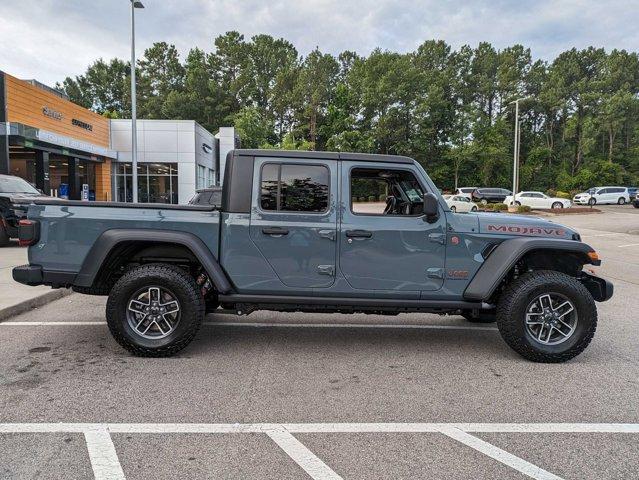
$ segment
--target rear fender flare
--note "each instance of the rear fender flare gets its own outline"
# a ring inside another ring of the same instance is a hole
[[[493,249],[488,257],[483,263],[465,290],[463,295],[464,299],[471,301],[485,301],[490,298],[506,275],[525,254],[535,250],[551,250],[577,254],[582,258],[585,264],[595,264],[588,256],[588,252],[595,250],[583,242],[573,240],[529,237],[519,237],[506,240]]]
[[[182,245],[189,249],[202,265],[219,293],[229,293],[232,289],[230,282],[214,255],[201,239],[191,233],[166,230],[146,229],[112,229],[104,232],[100,235],[88,253],[74,282],[76,286],[90,287],[93,283],[106,259],[118,244],[131,241],[172,243]]]

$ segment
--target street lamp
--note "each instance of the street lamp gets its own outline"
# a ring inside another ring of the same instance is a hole
[[[136,68],[135,45],[135,9],[143,9],[144,7],[141,1],[134,0],[130,0],[131,6],[131,104],[132,108],[131,112],[132,116],[131,122],[132,134],[132,196],[133,203],[138,203],[138,187],[137,164],[137,138],[136,115]]]
[[[515,103],[515,120],[514,143],[513,166],[513,186],[511,207],[515,205],[515,196],[517,192],[519,184],[519,164],[520,142],[519,111],[519,102],[529,99],[531,97],[521,97],[509,103],[511,104]]]

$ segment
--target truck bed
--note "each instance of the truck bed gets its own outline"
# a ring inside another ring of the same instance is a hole
[[[28,218],[39,222],[40,233],[38,243],[29,249],[29,264],[46,266],[46,270],[69,274],[78,273],[98,238],[106,232],[111,230],[142,229],[187,232],[199,238],[210,250],[214,257],[218,258],[220,213],[215,206],[178,205],[141,203],[69,201],[60,199],[39,199],[35,200],[16,201],[17,206],[28,207]]]

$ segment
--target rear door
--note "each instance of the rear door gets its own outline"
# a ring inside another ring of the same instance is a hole
[[[256,158],[253,185],[259,185],[257,196],[254,200],[250,221],[250,235],[253,242],[270,265],[284,286],[290,287],[309,288],[327,287],[333,284],[335,276],[337,215],[336,211],[337,193],[337,162],[333,160],[276,159],[270,158]]]

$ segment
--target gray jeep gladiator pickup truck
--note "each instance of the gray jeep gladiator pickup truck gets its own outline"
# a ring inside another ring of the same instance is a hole
[[[106,319],[116,341],[137,356],[170,356],[185,347],[195,336],[206,313],[221,308],[245,315],[255,310],[393,314],[404,312],[431,312],[460,315],[472,322],[495,322],[506,343],[526,359],[542,362],[562,362],[582,353],[594,335],[598,316],[595,303],[612,297],[612,284],[584,270],[584,265],[600,265],[597,253],[572,230],[540,218],[502,214],[453,214],[422,167],[408,157],[346,153],[258,150],[234,150],[227,157],[221,209],[215,206],[141,204],[44,200],[22,200],[28,218],[21,222],[19,234],[22,244],[29,244],[29,264],[13,269],[14,280],[25,284],[69,287],[82,294],[107,295]],[[386,192],[386,202],[356,203],[356,191]]]

